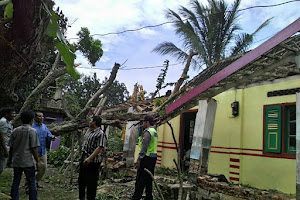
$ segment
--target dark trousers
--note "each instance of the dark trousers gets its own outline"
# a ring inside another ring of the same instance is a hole
[[[140,168],[137,171],[137,172],[134,195],[132,196],[132,200],[140,200],[142,196],[144,190],[146,187],[146,200],[153,200],[153,197],[152,193],[153,189],[152,184],[152,179],[150,175],[144,170],[145,168],[148,169],[154,176],[154,170],[157,158],[153,158],[146,156],[141,160],[140,164]]]
[[[96,195],[96,191],[98,184],[99,173],[99,169],[100,163],[90,163],[87,165],[80,164],[79,176],[78,180],[79,188],[79,198],[80,200],[84,200],[85,198],[85,189],[87,189],[87,200],[95,200]]]
[[[31,167],[22,168],[18,167],[14,167],[14,173],[13,182],[11,190],[11,200],[19,200],[19,187],[23,171],[24,171],[26,178],[28,182],[29,188],[29,200],[37,200],[36,180],[35,177],[35,167],[33,166]]]

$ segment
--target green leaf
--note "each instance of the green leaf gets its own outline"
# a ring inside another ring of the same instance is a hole
[[[78,79],[80,78],[80,74],[75,70],[74,65],[75,54],[70,50],[68,46],[60,41],[57,41],[55,45],[61,54],[65,63],[67,66],[67,71],[73,78]]]
[[[57,38],[61,41],[59,42],[61,42],[65,45],[69,46],[67,41],[66,40],[64,36],[59,29],[56,33]]]
[[[13,18],[13,3],[11,2],[7,4],[4,12],[4,19],[9,19]]]
[[[48,36],[56,38],[54,37],[57,37],[57,32],[61,30],[59,30],[58,19],[60,18],[56,13],[52,11],[50,21],[47,27],[46,32]]]
[[[4,199],[10,199],[11,197],[3,193],[0,193],[0,199],[6,200]]]

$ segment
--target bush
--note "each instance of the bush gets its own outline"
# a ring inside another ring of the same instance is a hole
[[[108,137],[108,152],[119,152],[123,151],[123,141],[121,139],[122,130],[116,129],[118,128],[114,128],[110,131],[110,135]]]
[[[67,158],[69,155],[71,151],[68,147],[62,146],[61,145],[58,149],[50,151],[47,155],[48,155],[48,162],[49,164],[53,164],[55,167],[62,166],[64,162]]]

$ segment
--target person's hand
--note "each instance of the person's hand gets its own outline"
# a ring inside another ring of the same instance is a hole
[[[135,168],[138,169],[140,168],[140,160],[137,160],[135,164]]]
[[[91,161],[91,159],[90,158],[86,158],[83,163],[84,165],[88,165]]]
[[[56,136],[52,136],[51,140],[53,141],[57,139],[57,137]]]

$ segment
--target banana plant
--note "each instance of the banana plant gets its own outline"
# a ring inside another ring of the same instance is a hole
[[[75,48],[67,41],[62,32],[59,26],[58,22],[60,18],[60,17],[56,12],[52,11],[50,12],[46,6],[44,6],[48,13],[51,17],[48,26],[46,30],[46,34],[49,36],[54,38],[54,42],[56,47],[60,53],[63,59],[63,60],[67,67],[67,71],[73,78],[78,79],[80,78],[80,74],[76,71],[74,67],[75,53]]]
[[[5,5],[6,5],[4,12],[4,19],[11,19],[13,16],[13,2],[12,4],[11,0],[2,0],[4,1],[0,1],[0,6]]]

